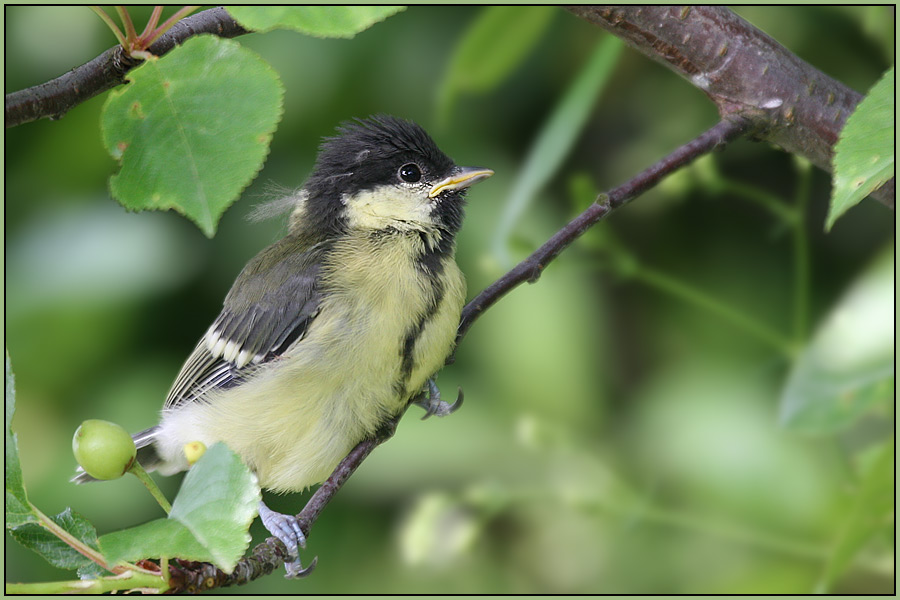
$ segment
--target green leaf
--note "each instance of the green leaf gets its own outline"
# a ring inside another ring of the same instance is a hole
[[[110,564],[147,558],[174,557],[198,561],[210,562],[230,573],[250,543],[249,527],[257,513],[260,494],[256,479],[235,453],[221,442],[211,447],[186,475],[168,518],[156,520],[130,529],[104,535],[99,540],[100,548]]]
[[[483,93],[497,86],[516,69],[540,39],[558,11],[556,7],[520,6],[493,6],[484,8],[466,32],[457,46],[441,85],[438,97],[438,118],[440,123],[446,123],[455,100],[462,92]]]
[[[853,508],[843,525],[826,567],[821,586],[823,592],[827,592],[840,575],[847,569],[853,559],[872,537],[882,531],[891,535],[894,527],[894,512],[895,464],[894,457],[895,445],[893,440],[884,446],[873,463],[868,469],[862,479]]]
[[[22,545],[38,553],[53,566],[65,569],[78,569],[82,571],[108,573],[93,562],[71,547],[43,526],[35,523],[28,523],[11,530],[12,536]],[[97,549],[97,532],[93,525],[82,516],[73,512],[70,508],[66,508],[63,512],[51,518],[55,523],[90,547]]]
[[[112,156],[121,162],[121,171],[110,179],[111,194],[128,209],[175,209],[195,222],[206,235],[211,237],[223,212],[252,180],[261,167],[268,152],[271,138],[282,113],[283,86],[272,68],[255,54],[234,41],[202,34],[190,39],[161,58],[152,58],[128,74],[129,84],[111,92],[104,106],[101,118],[104,143]]]
[[[874,407],[891,408],[894,391],[894,262],[892,250],[883,252],[860,278],[856,281],[827,316],[810,343],[795,362],[782,394],[780,411],[782,424],[794,430],[812,433],[828,433],[849,427],[865,412]]]
[[[611,74],[621,52],[622,44],[617,38],[610,36],[602,39],[596,46],[590,58],[543,126],[531,147],[505,205],[495,240],[494,252],[502,264],[509,264],[511,260],[507,248],[507,243],[515,224],[540,190],[556,173],[577,140],[594,106]]]
[[[5,356],[5,408],[6,430],[5,457],[6,481],[6,528],[13,528],[26,523],[32,523],[38,520],[31,508],[24,486],[18,454],[16,435],[12,431],[12,420],[15,410],[15,382],[8,351]]]
[[[270,6],[226,6],[227,11],[245,28],[257,32],[264,32],[276,29],[289,29],[317,37],[332,38],[350,38],[379,22],[405,9],[404,6]]]
[[[833,163],[834,181],[830,206],[825,229],[829,230],[840,216],[892,177],[895,163],[894,146],[894,70],[892,66],[871,89],[847,120],[835,148]]]

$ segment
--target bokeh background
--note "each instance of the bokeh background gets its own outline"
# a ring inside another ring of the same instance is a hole
[[[893,435],[893,408],[880,403],[843,429],[807,434],[780,421],[782,389],[797,352],[853,282],[884,252],[893,257],[895,213],[868,199],[849,212],[828,235],[822,233],[830,186],[829,176],[765,144],[740,142],[678,174],[612,216],[554,262],[537,284],[519,287],[477,321],[438,381],[446,395],[465,389],[465,407],[450,418],[420,421],[412,408],[392,440],[375,451],[315,524],[306,557],[319,556],[319,567],[307,581],[287,581],[277,574],[224,593],[806,593],[815,590],[857,495],[861,458]],[[107,179],[117,168],[102,146],[98,123],[105,94],[76,108],[59,121],[43,120],[6,130],[5,146],[6,344],[17,379],[16,432],[30,500],[49,515],[70,506],[96,524],[100,534],[160,517],[159,509],[135,479],[74,487],[70,438],[81,420],[101,417],[135,432],[155,422],[168,387],[246,260],[283,233],[282,222],[247,223],[245,216],[278,186],[299,187],[311,169],[318,141],[344,119],[385,112],[419,121],[457,163],[490,166],[497,176],[473,189],[457,255],[472,296],[550,236],[600,191],[616,186],[717,121],[715,109],[702,93],[645,57],[625,48],[570,149],[518,219],[508,205],[534,143],[605,33],[560,9],[548,9],[546,27],[514,71],[482,90],[459,94],[442,119],[438,115],[442,87],[458,47],[483,7],[412,7],[349,40],[324,40],[284,31],[237,38],[274,66],[286,86],[285,111],[263,171],[223,218],[214,240],[174,213],[128,213],[108,196]],[[739,7],[740,14],[821,70],[864,93],[893,62],[894,16],[892,7]],[[87,7],[6,7],[6,91],[38,84],[96,56],[115,40]],[[893,536],[878,535],[843,573],[832,590],[852,594],[893,590]],[[45,581],[72,577],[16,544],[6,535],[6,580]],[[766,206],[802,207],[802,243],[808,252],[808,279],[796,271],[797,231]],[[722,310],[744,314],[787,343],[778,344],[722,315]],[[270,497],[272,507],[296,513],[306,496]],[[178,488],[178,477],[159,480],[171,498]],[[143,23],[150,9],[133,8],[136,23]],[[265,532],[257,523],[251,531],[258,542]]]

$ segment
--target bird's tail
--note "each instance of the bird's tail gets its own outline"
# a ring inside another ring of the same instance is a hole
[[[132,436],[137,449],[136,459],[146,471],[150,472],[156,469],[161,460],[153,444],[155,440],[155,436],[159,428],[157,425],[137,433]],[[90,476],[80,467],[78,467],[76,474],[70,481],[79,484],[96,481],[98,480]]]

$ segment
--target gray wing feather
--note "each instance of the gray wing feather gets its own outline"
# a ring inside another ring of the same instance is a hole
[[[288,237],[267,248],[247,264],[226,298],[223,310],[184,364],[166,399],[165,409],[202,399],[211,390],[238,386],[261,365],[284,353],[290,346],[301,339],[318,313],[319,299],[319,266],[326,249],[321,244],[307,248],[298,247],[297,239]]]

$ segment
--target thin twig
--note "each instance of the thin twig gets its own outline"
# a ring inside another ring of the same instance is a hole
[[[742,119],[725,119],[695,139],[682,146],[624,184],[599,197],[596,202],[571,221],[528,257],[485,289],[464,307],[457,337],[457,345],[476,319],[487,309],[515,287],[526,281],[533,283],[539,278],[544,268],[590,227],[606,217],[614,210],[655,185],[665,176],[705,154],[747,132],[750,128],[749,121]]]
[[[154,6],[154,7],[150,17],[147,22],[146,26],[140,36],[141,39],[145,39],[154,29],[158,23],[163,11],[164,7],[165,6],[159,5]]]
[[[110,29],[122,47],[127,43],[124,35],[109,15],[99,6],[93,6],[89,6],[104,22]]]
[[[117,5],[115,8],[125,28],[126,39],[131,46],[137,38],[137,34],[132,20],[125,6]],[[132,48],[128,48],[129,51]]]
[[[141,62],[128,56],[121,46],[115,46],[94,59],[55,79],[27,89],[7,94],[5,98],[5,124],[7,128],[42,118],[59,119],[70,109],[124,82],[126,73]],[[161,56],[190,37],[203,33],[209,33],[225,38],[233,38],[249,32],[238,24],[224,8],[218,7],[199,12],[177,22],[148,49],[152,55]]]
[[[148,43],[151,45],[178,21],[188,16],[192,12],[197,9],[200,5],[193,5],[189,6],[186,6],[180,9],[162,24],[153,34]]]

